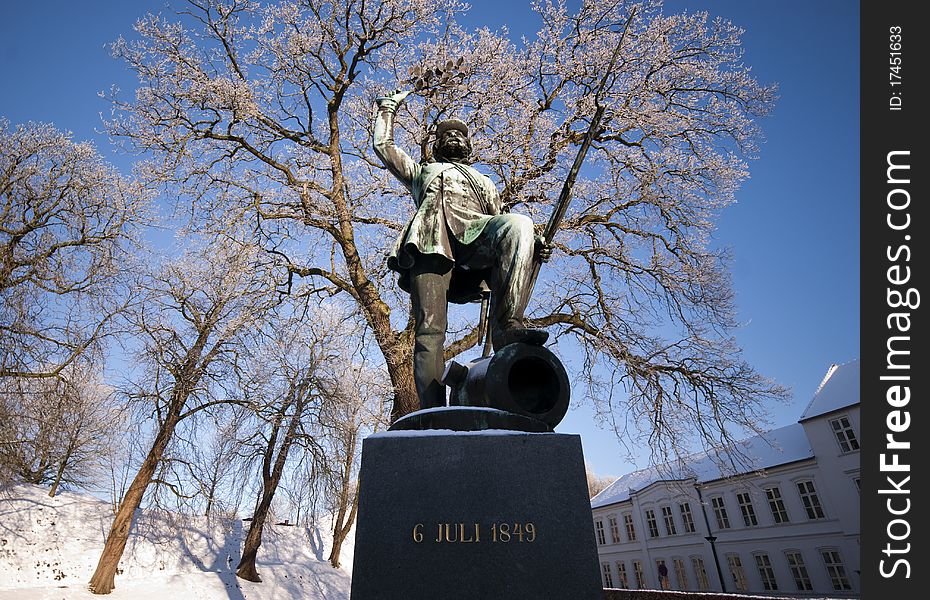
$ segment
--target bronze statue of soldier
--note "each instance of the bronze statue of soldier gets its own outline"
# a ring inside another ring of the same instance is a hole
[[[389,268],[399,273],[399,286],[410,294],[415,324],[414,374],[421,408],[445,406],[445,387],[440,381],[444,369],[443,350],[447,325],[448,302],[464,303],[480,298],[482,281],[491,289],[490,311],[491,340],[495,351],[514,342],[542,345],[549,335],[543,330],[526,328],[524,316],[535,261],[548,261],[552,248],[535,235],[532,221],[524,215],[503,213],[499,193],[491,180],[470,165],[472,148],[466,124],[456,118],[437,123],[431,162],[419,164],[393,142],[393,127],[396,110],[410,92],[398,90],[389,96],[378,98],[373,142],[375,153],[394,176],[412,193],[417,209],[399,236],[388,259]]]

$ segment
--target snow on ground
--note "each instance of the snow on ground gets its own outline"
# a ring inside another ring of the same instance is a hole
[[[142,600],[348,600],[354,533],[346,540],[342,554],[343,569],[333,569],[327,561],[332,536],[325,530],[266,524],[256,567],[264,582],[252,583],[236,578],[235,569],[248,523],[140,510],[119,566],[115,590],[108,598]],[[0,492],[0,600],[23,600],[98,599],[86,587],[98,560],[113,516],[110,504],[86,495],[64,492],[50,499],[44,487],[21,485]]]

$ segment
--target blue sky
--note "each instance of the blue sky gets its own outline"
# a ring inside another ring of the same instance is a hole
[[[707,10],[712,16],[724,16],[745,29],[745,61],[760,81],[779,83],[779,98],[773,115],[760,122],[767,140],[758,159],[750,165],[751,178],[738,193],[738,203],[723,213],[714,242],[731,249],[733,279],[742,327],[736,334],[748,360],[761,372],[794,389],[794,402],[774,409],[773,426],[795,422],[830,365],[859,357],[859,4],[853,1],[745,0],[678,0],[666,3],[666,12]],[[76,140],[93,139],[106,158],[125,170],[131,160],[115,152],[103,135],[100,114],[108,113],[110,105],[97,94],[115,85],[130,93],[135,82],[120,62],[109,57],[106,44],[131,31],[132,22],[146,12],[165,8],[164,0],[122,2],[114,0],[57,1],[5,2],[0,5],[0,69],[5,89],[0,99],[0,114],[15,124],[29,120],[49,122],[74,132]],[[558,430],[568,433],[581,433],[587,459],[597,473],[620,475],[631,469],[612,433],[594,427],[590,411],[582,407],[572,410]],[[513,36],[532,33],[535,23],[527,4],[475,0],[466,25],[508,26]]]

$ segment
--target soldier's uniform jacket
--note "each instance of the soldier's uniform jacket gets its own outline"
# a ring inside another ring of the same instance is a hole
[[[388,267],[400,273],[399,286],[409,293],[409,271],[419,254],[438,254],[454,264],[456,259],[450,234],[461,244],[470,244],[481,234],[490,216],[501,214],[501,201],[498,191],[490,179],[468,165],[444,162],[434,162],[423,165],[419,164],[395,144],[393,138],[393,110],[381,109],[374,128],[374,150],[392,174],[399,179],[412,194],[417,210],[398,237],[388,259]],[[487,274],[483,271],[471,271],[456,263],[448,296],[451,302],[467,302],[477,298],[480,284]]]

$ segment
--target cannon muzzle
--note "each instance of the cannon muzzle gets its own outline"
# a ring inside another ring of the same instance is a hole
[[[567,411],[570,398],[570,388],[567,373],[559,358],[545,347],[521,343],[514,343],[502,348],[492,356],[478,359],[463,365],[450,360],[442,381],[451,388],[450,405],[483,407],[499,409],[542,421],[551,430],[563,419]]]

